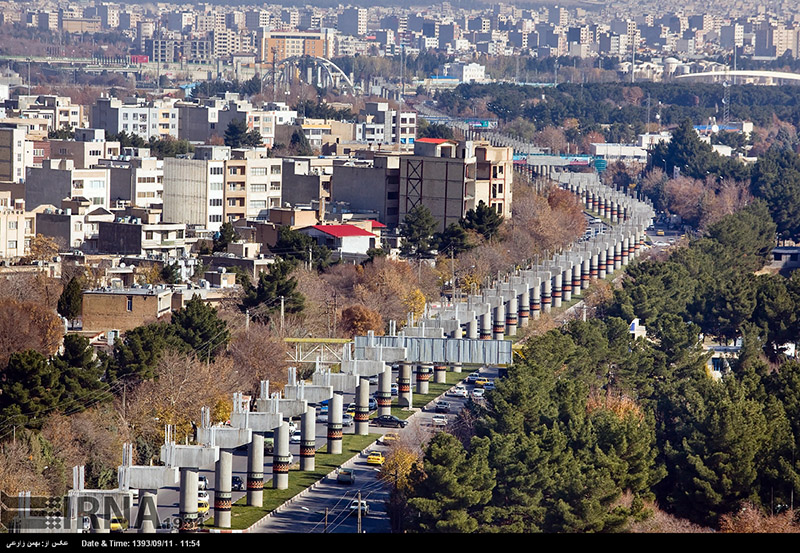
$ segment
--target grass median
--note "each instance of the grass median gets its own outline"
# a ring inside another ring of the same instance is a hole
[[[301,471],[297,468],[290,468],[289,475],[289,487],[284,490],[278,490],[271,488],[271,481],[265,481],[265,487],[263,493],[263,507],[246,506],[246,495],[232,505],[230,529],[246,529],[287,501],[316,482],[354,456],[358,454],[376,439],[379,434],[371,434],[364,436],[349,434],[343,434],[342,454],[332,455],[325,453],[326,446],[321,447],[317,452],[314,471]],[[206,520],[203,524],[203,528],[214,528],[214,522],[213,517]]]

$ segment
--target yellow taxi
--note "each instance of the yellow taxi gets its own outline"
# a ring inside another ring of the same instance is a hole
[[[487,378],[481,378],[475,381],[475,386],[481,388],[485,387],[488,384],[492,382],[492,380]]]
[[[664,236],[665,234],[664,230],[660,230],[659,228],[656,233],[657,236]]]
[[[113,515],[110,520],[110,532],[123,532],[127,528],[128,524],[127,520],[123,518],[119,518]]]
[[[367,459],[367,464],[372,465],[384,465],[385,459],[382,453],[377,451],[371,451]]]
[[[204,498],[200,498],[199,500],[198,498],[198,513],[201,514],[205,514],[209,512],[209,500]]]
[[[396,433],[392,432],[384,435],[381,440],[381,444],[384,445],[392,445],[390,444],[396,443],[400,436]]]

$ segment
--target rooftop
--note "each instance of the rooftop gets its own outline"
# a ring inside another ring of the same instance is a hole
[[[352,225],[342,224],[344,225],[313,225],[311,228],[338,238],[354,236],[362,236],[375,237],[375,235],[359,227]]]

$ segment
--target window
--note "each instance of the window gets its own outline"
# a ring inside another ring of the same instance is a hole
[[[281,183],[278,181],[274,181],[270,183],[270,190],[273,191],[280,191],[281,187]]]
[[[236,207],[238,204],[238,200],[234,198],[230,198],[232,199],[228,199],[227,205],[229,206],[227,207]]]
[[[267,190],[267,185],[265,184],[251,184],[250,187],[250,191],[255,193],[256,192],[266,192]]]
[[[273,175],[280,175],[281,173],[281,165],[272,165],[270,173]]]
[[[145,239],[148,240],[153,240],[153,235],[154,237],[153,231],[146,231],[145,234]]]
[[[214,191],[221,191],[224,189],[223,184],[222,182],[213,182],[209,183],[209,190]]]
[[[89,153],[90,156],[100,156],[102,155],[102,151],[100,150],[90,150]]]
[[[84,188],[84,184],[82,180],[73,180],[72,184],[73,188],[80,189]]]
[[[92,204],[95,205],[103,205],[105,202],[103,197],[95,197],[93,198],[92,199]]]
[[[253,167],[251,170],[251,176],[265,176],[267,173],[267,168],[265,167]]]
[[[220,198],[213,198],[209,200],[209,206],[214,207],[221,207],[224,201]]]
[[[131,312],[132,311],[133,303],[133,297],[131,296],[127,296],[127,311]]]
[[[210,170],[210,174],[213,175],[222,175],[223,173],[223,167],[219,166],[215,166],[217,167],[211,167]]]
[[[264,209],[267,207],[266,202],[266,200],[251,200],[250,203],[250,208],[253,209]]]
[[[8,243],[8,249],[17,249],[17,241],[15,240],[9,240]]]
[[[213,223],[218,222],[222,222],[222,215],[210,215],[209,220],[209,222]]]
[[[8,222],[8,226],[9,230],[16,230],[18,227],[18,222],[14,220],[12,220]]]

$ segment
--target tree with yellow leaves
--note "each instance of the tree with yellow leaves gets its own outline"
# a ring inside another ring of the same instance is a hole
[[[424,312],[426,300],[425,296],[419,288],[414,288],[406,294],[403,303],[409,313],[412,313],[414,320],[417,320]]]

